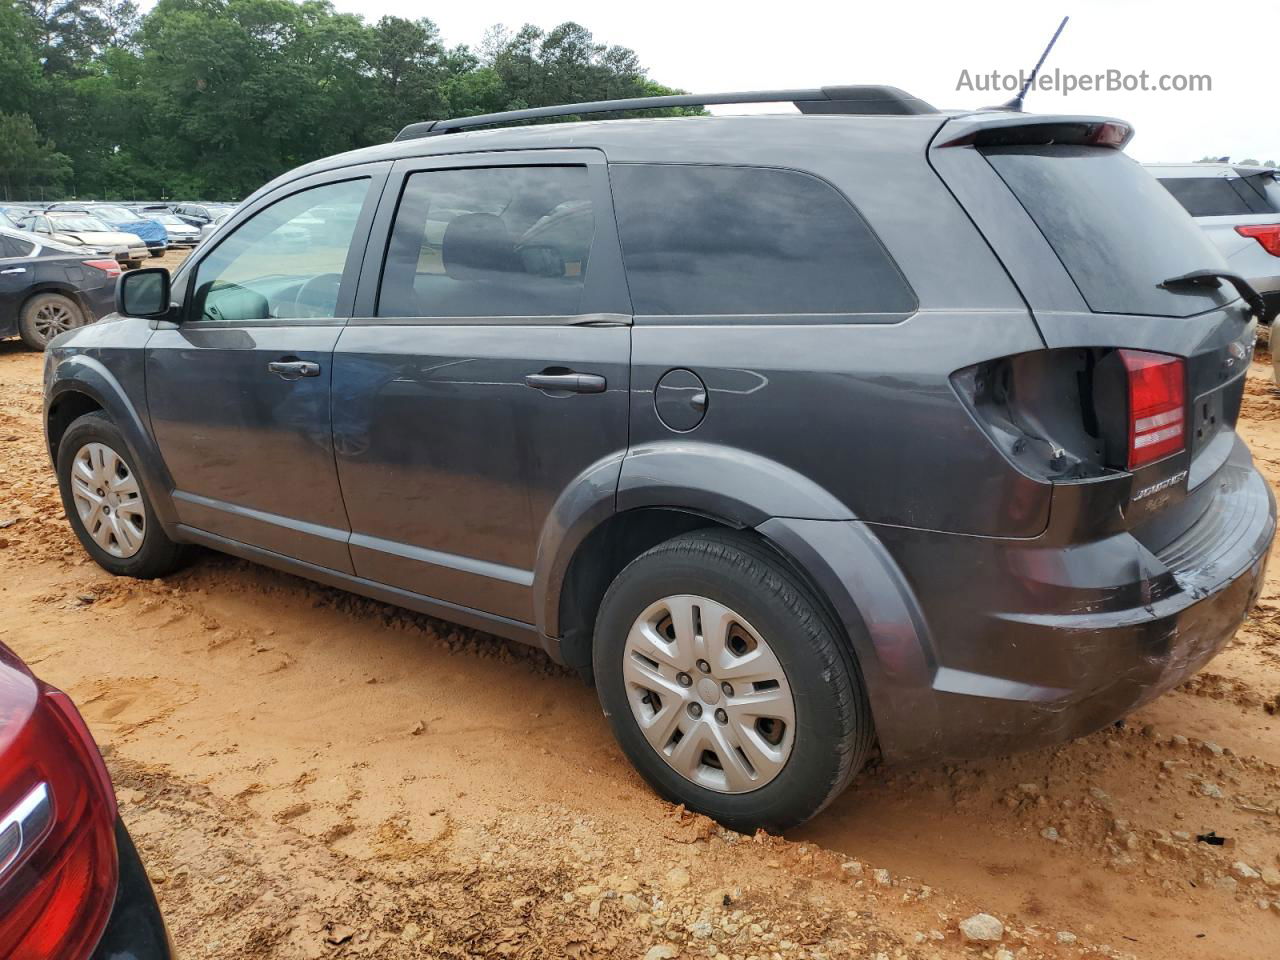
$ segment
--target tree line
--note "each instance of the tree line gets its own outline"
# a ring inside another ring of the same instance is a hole
[[[492,26],[478,46],[447,46],[432,20],[385,16],[372,23],[357,15],[336,12],[329,0],[163,0],[143,16],[132,0],[0,0],[0,197],[7,199],[241,198],[272,177],[310,159],[389,140],[409,122],[569,102],[677,93],[651,80],[632,49],[599,43],[585,27],[569,21],[546,31],[530,24],[516,30]]]

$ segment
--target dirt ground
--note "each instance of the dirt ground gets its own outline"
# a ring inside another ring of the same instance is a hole
[[[1054,957],[1237,958],[1277,956],[1280,917],[1280,563],[1240,637],[1200,675],[1117,727],[1059,748],[1002,759],[904,771],[872,767],[817,821],[785,838],[738,836],[658,800],[636,776],[612,741],[591,689],[532,650],[209,553],[163,583],[112,579],[87,560],[68,528],[40,439],[40,357],[4,342],[0,360],[0,639],[77,700],[107,755],[126,821],[144,854],[180,952],[187,958],[449,957],[804,958]],[[1250,373],[1241,429],[1272,482],[1280,482],[1280,398],[1271,385],[1269,356],[1260,354]],[[982,911],[1003,921],[1001,941],[966,946],[959,923]],[[1196,841],[1210,830],[1230,841],[1222,847]]]

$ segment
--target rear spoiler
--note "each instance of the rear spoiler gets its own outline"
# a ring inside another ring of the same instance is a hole
[[[984,114],[957,117],[947,122],[940,132],[940,147],[973,146],[1012,146],[1081,145],[1098,146],[1122,150],[1133,137],[1134,131],[1131,125],[1113,118],[1081,116],[1028,116],[1024,114]]]

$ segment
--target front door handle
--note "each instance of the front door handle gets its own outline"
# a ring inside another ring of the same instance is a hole
[[[0,275],[26,274],[26,268],[20,267],[14,267],[0,270]]]
[[[267,366],[268,371],[277,375],[286,380],[295,380],[305,377],[316,377],[320,375],[321,369],[319,364],[312,362],[286,358],[278,361],[269,362]]]
[[[567,371],[568,372],[542,372],[525,376],[524,380],[527,386],[548,392],[595,393],[604,393],[607,387],[606,378],[600,375]]]

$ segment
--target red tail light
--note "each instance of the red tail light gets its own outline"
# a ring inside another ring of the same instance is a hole
[[[1122,349],[1118,351],[1128,376],[1129,421],[1128,468],[1133,470],[1183,450],[1186,442],[1185,411],[1185,366],[1182,358],[1142,351]]]
[[[1280,257],[1280,224],[1237,226],[1235,231],[1243,236],[1253,238],[1271,255]]]
[[[34,680],[0,646],[0,956],[13,960],[86,957],[92,952],[110,916],[116,891],[118,866],[114,835],[116,807],[108,776],[99,753],[75,707],[65,695]]]
[[[112,278],[118,277],[122,271],[119,263],[114,259],[94,259],[82,261],[84,265],[100,270],[106,273]]]

